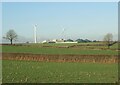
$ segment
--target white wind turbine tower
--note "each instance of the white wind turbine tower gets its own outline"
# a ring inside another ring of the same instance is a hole
[[[59,34],[59,38],[61,38],[62,40],[64,33],[65,29],[63,28],[61,32]],[[62,26],[61,25],[61,27],[62,27]]]
[[[37,43],[37,31],[36,33],[37,24],[35,24],[34,27],[34,43]]]
[[[66,29],[62,27],[63,28],[61,34],[62,38],[65,39],[65,31]]]

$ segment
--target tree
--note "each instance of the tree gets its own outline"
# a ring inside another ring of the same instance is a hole
[[[71,39],[67,39],[66,42],[73,42],[73,40]]]
[[[91,40],[85,39],[86,40],[82,39],[78,39],[76,40],[78,43],[83,42],[91,42]]]
[[[7,32],[5,37],[2,38],[10,40],[12,46],[13,40],[17,39],[17,35],[14,30],[10,29],[12,30],[10,30]]]
[[[83,42],[85,41],[82,39],[78,39],[76,40],[78,43]]]
[[[97,40],[93,40],[93,42],[97,42]]]
[[[85,39],[84,42],[91,42],[91,40]]]
[[[112,43],[113,37],[113,35],[111,33],[109,33],[104,36],[104,41],[108,47],[109,49]]]

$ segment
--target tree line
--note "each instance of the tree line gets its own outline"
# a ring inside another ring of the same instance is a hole
[[[18,36],[16,32],[15,31],[11,29],[12,30],[9,30],[3,38],[9,40],[12,46],[13,43],[13,40],[16,40]],[[113,43],[116,43],[114,42],[113,41],[113,37],[112,33],[108,33],[104,36],[103,40],[104,42],[108,47],[109,49],[110,47]],[[78,40],[74,40],[79,43],[84,42],[97,42],[97,40],[94,40],[92,41],[88,39],[76,39]],[[71,39],[67,39],[67,40],[64,41],[66,42],[73,42],[75,41]]]

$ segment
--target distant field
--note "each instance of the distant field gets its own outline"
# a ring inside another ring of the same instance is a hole
[[[108,64],[90,63],[70,63],[66,62],[62,63],[50,62],[43,62],[25,61],[17,61],[7,60],[3,60],[3,83],[115,83],[117,81],[118,77],[118,68],[117,64]]]
[[[9,45],[2,46],[2,50],[3,52],[18,53],[26,53],[41,54],[71,54],[86,55],[84,54],[91,55],[91,54],[96,55],[96,54],[99,55],[104,55],[102,54],[107,55],[117,55],[118,53],[117,48],[118,50],[118,45],[116,44],[110,47],[112,48],[108,49],[107,50],[107,46],[93,46],[98,44],[100,43],[78,43],[76,44],[31,44],[23,45],[11,46],[7,46]]]

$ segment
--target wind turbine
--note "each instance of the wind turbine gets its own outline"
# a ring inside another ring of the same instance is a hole
[[[63,27],[61,34],[61,35],[64,40],[65,36],[65,30],[66,30],[63,26],[62,29]]]
[[[35,24],[34,27],[34,43],[37,43],[37,31],[36,33],[37,24]]]

